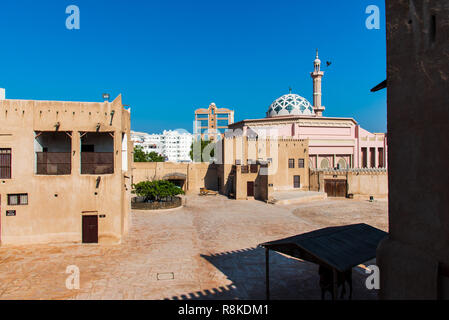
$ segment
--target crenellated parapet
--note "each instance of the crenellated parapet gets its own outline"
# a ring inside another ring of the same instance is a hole
[[[349,173],[364,174],[387,174],[388,172],[387,168],[348,168],[344,169],[324,168],[310,168],[311,173],[337,174],[345,174]]]

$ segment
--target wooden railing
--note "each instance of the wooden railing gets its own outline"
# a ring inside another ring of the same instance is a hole
[[[36,152],[37,163],[36,174],[43,175],[71,175],[71,152]]]
[[[81,152],[81,174],[114,174],[114,156],[113,152]]]

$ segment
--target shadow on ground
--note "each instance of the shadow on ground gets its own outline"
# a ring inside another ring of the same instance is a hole
[[[233,284],[226,286],[221,286],[207,290],[189,293],[169,298],[175,300],[212,300],[255,299],[262,300],[266,298],[265,270],[265,248],[249,248],[245,249],[209,255],[200,255],[228,278]],[[270,300],[316,300],[321,299],[321,292],[319,286],[318,266],[308,262],[294,259],[270,250]],[[366,289],[364,285],[367,276],[361,272],[357,266],[353,271],[353,299],[377,299],[377,293]]]
[[[265,250],[262,248],[249,248],[245,249],[209,255],[200,255],[233,282],[230,286],[222,286],[201,292],[195,292],[171,298],[176,300],[183,299],[191,300],[214,299],[265,299],[266,295],[265,276]],[[318,268],[313,264],[289,258],[272,251],[270,253],[270,293],[271,299],[316,299],[320,297],[317,274]]]

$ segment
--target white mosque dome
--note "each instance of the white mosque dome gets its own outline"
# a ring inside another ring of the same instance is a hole
[[[305,116],[315,115],[313,107],[308,100],[296,94],[291,93],[282,96],[274,101],[271,105],[267,113],[267,117],[285,116],[292,115],[307,115]]]

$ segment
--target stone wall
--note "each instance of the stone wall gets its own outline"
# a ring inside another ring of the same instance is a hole
[[[385,299],[424,299],[449,298],[449,171],[447,167],[449,156],[449,24],[449,0],[420,0],[408,1],[386,0],[387,50],[387,74],[388,80],[387,105],[389,151],[388,164],[390,173],[389,178],[389,237],[378,247],[377,262],[380,268],[380,298]]]
[[[133,183],[149,180],[169,180],[178,177],[184,180],[183,189],[186,193],[199,193],[200,188],[210,189],[238,199],[248,199],[247,192],[247,182],[254,182],[254,198],[264,201],[268,200],[270,193],[280,190],[309,190],[309,179],[308,168],[309,164],[308,145],[308,140],[288,138],[272,139],[257,139],[238,136],[240,137],[228,137],[219,143],[223,145],[222,154],[216,153],[217,158],[221,159],[223,164],[195,163],[133,163]],[[241,168],[253,164],[257,166],[257,172],[242,173]],[[299,186],[295,187],[295,176],[299,177]],[[289,161],[293,161],[293,168],[289,168]],[[266,167],[264,163],[270,163]]]
[[[131,200],[133,200],[131,204],[132,209],[139,210],[159,210],[175,208],[180,207],[182,204],[182,198],[180,197],[173,197],[171,200],[158,202],[147,202],[139,201],[138,197],[135,197]]]
[[[371,195],[375,198],[388,198],[388,173],[386,169],[342,169],[338,170],[328,169],[310,169],[310,191],[316,191],[325,192],[325,180],[347,180],[347,195],[352,194],[355,199],[369,199]]]
[[[217,165],[206,163],[193,163],[149,162],[135,162],[133,165],[133,169],[132,180],[133,184],[143,181],[178,179],[184,179],[183,190],[188,194],[199,193],[200,188],[206,188],[212,190],[218,191],[218,173],[219,169]]]
[[[251,169],[248,169],[248,173],[247,171],[241,169],[248,166],[235,166],[235,183],[234,190],[236,190],[235,195],[235,199],[240,200],[247,200],[252,198],[263,201],[268,201],[268,175],[262,174],[261,169],[262,165],[252,165],[257,167],[257,171],[251,172]],[[254,182],[254,197],[249,197],[247,191],[247,186],[248,182]]]

